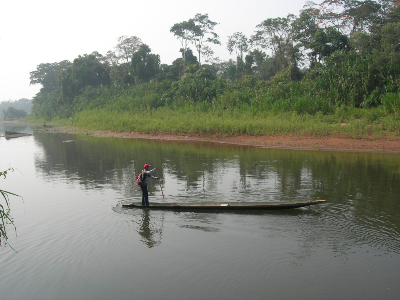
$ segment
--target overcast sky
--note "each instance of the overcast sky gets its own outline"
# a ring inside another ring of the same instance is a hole
[[[152,49],[152,53],[160,55],[161,63],[169,64],[180,55],[179,50],[181,46],[169,29],[175,24],[193,18],[196,13],[209,14],[210,20],[220,23],[213,29],[220,37],[222,46],[212,46],[218,57],[223,60],[232,58],[226,48],[227,37],[238,31],[243,33],[248,37],[253,34],[257,25],[267,18],[285,17],[290,13],[298,15],[307,0],[200,0],[196,1],[188,0],[147,0],[114,0],[110,1],[78,0],[61,1],[47,0],[3,0],[0,5],[0,57],[1,61],[0,84],[0,101],[24,98],[31,99],[40,89],[40,85],[29,86],[29,73],[42,63],[51,63],[66,60],[72,61],[79,55],[88,54],[94,51],[104,54],[117,44],[117,38],[121,36],[137,36]]]

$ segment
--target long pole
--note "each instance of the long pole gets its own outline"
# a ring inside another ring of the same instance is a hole
[[[161,183],[160,181],[160,186],[163,198],[164,201],[165,199],[162,187]]]
[[[165,199],[162,187],[161,180],[160,182],[160,186],[163,198],[165,201]],[[158,174],[158,169],[157,171],[157,176]]]

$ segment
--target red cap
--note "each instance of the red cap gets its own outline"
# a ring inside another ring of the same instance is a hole
[[[145,164],[144,167],[145,168],[150,167],[150,165],[149,164]]]

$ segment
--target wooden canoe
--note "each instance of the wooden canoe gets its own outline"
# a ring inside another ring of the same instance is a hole
[[[314,201],[296,202],[211,202],[177,203],[160,203],[150,202],[149,206],[142,206],[141,203],[132,203],[122,204],[122,207],[129,208],[157,209],[160,210],[196,210],[200,209],[223,210],[268,210],[289,209],[303,207],[317,204],[326,202],[326,200],[312,200]]]

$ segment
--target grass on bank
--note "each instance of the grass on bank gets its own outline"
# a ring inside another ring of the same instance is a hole
[[[334,136],[358,139],[363,138],[368,139],[387,138],[396,139],[400,138],[400,114],[387,114],[383,109],[359,109],[338,107],[332,115],[326,115],[319,113],[313,115],[290,112],[273,113],[263,112],[254,112],[250,110],[213,110],[203,111],[199,109],[193,109],[181,108],[177,109],[165,108],[159,108],[155,110],[117,111],[105,108],[101,109],[86,110],[75,114],[72,118],[62,121],[66,124],[93,130],[132,131],[147,133],[194,134],[248,135],[285,135],[289,134],[301,136]]]

